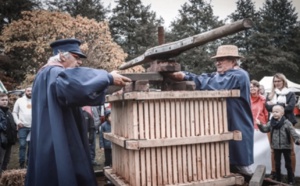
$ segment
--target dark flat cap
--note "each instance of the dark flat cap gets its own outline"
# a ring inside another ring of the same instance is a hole
[[[51,43],[50,46],[53,50],[54,55],[56,55],[60,52],[68,52],[76,54],[81,58],[86,58],[86,55],[82,53],[79,47],[81,44],[81,42],[79,40],[75,39],[60,39],[62,40],[58,40]]]

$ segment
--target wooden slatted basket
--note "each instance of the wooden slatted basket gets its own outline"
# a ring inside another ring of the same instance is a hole
[[[104,135],[104,137],[112,142],[112,153],[113,165],[111,169],[105,169],[106,176],[116,185],[127,185],[136,186],[145,185],[149,186],[166,185],[229,185],[242,184],[244,181],[242,176],[230,176],[229,163],[229,155],[228,140],[241,140],[241,135],[239,131],[229,132],[227,128],[227,118],[226,97],[239,97],[239,90],[231,90],[229,91],[177,91],[155,92],[136,92],[126,93],[122,95],[108,96],[106,100],[112,104],[112,132]]]

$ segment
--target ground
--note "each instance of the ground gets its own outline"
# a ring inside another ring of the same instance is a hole
[[[94,170],[101,170],[103,169],[104,161],[104,155],[103,151],[100,150],[99,145],[99,136],[97,133],[96,140],[96,161],[101,165],[97,166],[94,166]],[[12,149],[10,162],[8,166],[8,169],[15,169],[19,168],[18,158],[19,148],[18,150],[19,144],[17,143],[18,144],[14,145]]]
[[[104,155],[103,151],[100,150],[99,145],[99,135],[97,135],[96,138],[96,160],[99,164],[99,166],[94,166],[94,170],[97,171],[103,170],[104,160]],[[13,146],[12,151],[10,163],[8,167],[8,169],[15,169],[19,168],[18,158],[18,154],[19,150],[18,149],[19,145],[17,144]],[[99,183],[99,185],[104,185],[103,177],[98,179]],[[300,129],[300,117],[298,117],[298,123],[295,127]],[[297,184],[295,185],[300,185],[300,178],[297,178],[296,181]]]
[[[102,171],[104,166],[104,152],[100,150],[99,145],[99,136],[97,133],[96,140],[96,160],[99,165],[100,166],[94,166],[94,170],[97,171]],[[8,169],[18,169],[19,167],[18,159],[18,155],[19,149],[18,150],[19,144],[17,143],[18,144],[14,145],[12,149],[10,162],[8,166]],[[101,186],[105,185],[105,181],[103,176],[99,177],[98,175],[97,177],[98,185]]]
[[[18,163],[19,157],[19,145],[17,142],[17,144],[13,146],[11,154],[10,162],[8,166],[8,169],[15,169],[19,168],[19,161]],[[103,151],[100,150],[99,145],[99,136],[97,133],[96,146],[96,160],[99,164],[99,166],[94,166],[94,170],[101,170],[103,169],[104,161],[104,156]]]

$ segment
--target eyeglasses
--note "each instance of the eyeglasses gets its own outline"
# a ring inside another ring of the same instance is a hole
[[[277,83],[279,83],[283,81],[281,80],[275,80],[272,82]]]
[[[81,60],[81,59],[78,55],[71,53],[70,54],[77,60]]]
[[[222,58],[218,58],[217,57],[216,62],[221,62],[221,63],[230,59],[226,57],[220,57]]]
[[[230,57],[219,57],[221,58],[216,58],[215,64],[216,63],[224,63],[226,61],[231,61],[234,59]]]
[[[226,61],[228,60],[225,58],[218,58],[215,62],[215,64],[219,63],[222,64]]]

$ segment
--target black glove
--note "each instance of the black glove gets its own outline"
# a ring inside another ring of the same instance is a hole
[[[297,145],[300,145],[300,140],[298,140],[294,143]]]

